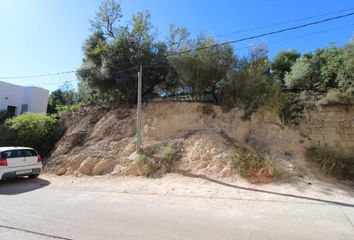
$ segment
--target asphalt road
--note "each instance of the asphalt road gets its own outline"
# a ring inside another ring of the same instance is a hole
[[[350,203],[336,202],[335,203],[302,199],[298,201],[276,201],[277,196],[271,199],[245,200],[241,198],[205,198],[201,196],[190,196],[155,194],[140,192],[133,193],[114,191],[101,185],[96,185],[87,186],[58,184],[53,181],[61,181],[59,177],[50,181],[43,179],[32,180],[28,179],[16,180],[0,183],[0,240],[24,239],[28,240],[49,239],[183,239],[313,239],[354,239],[354,205]]]

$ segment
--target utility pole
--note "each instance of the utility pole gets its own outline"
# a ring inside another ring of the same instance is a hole
[[[141,111],[142,87],[142,65],[140,65],[140,70],[138,73],[138,88],[137,107],[137,123],[136,138],[137,136],[136,145],[136,149],[137,153],[140,153],[141,145],[141,117],[142,109]]]

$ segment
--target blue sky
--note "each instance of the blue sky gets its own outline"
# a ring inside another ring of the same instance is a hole
[[[0,0],[0,27],[1,31],[0,46],[0,77],[40,74],[75,70],[81,65],[82,57],[81,47],[89,32],[89,20],[94,18],[96,10],[100,4],[100,0]],[[332,0],[318,0],[314,1],[302,0],[293,1],[275,0],[253,0],[247,1],[239,0],[120,0],[123,9],[124,21],[129,21],[133,13],[146,9],[151,12],[153,24],[158,28],[159,38],[163,39],[167,37],[169,25],[173,24],[187,27],[194,37],[201,32],[212,35],[217,35],[230,32],[319,15],[330,12],[353,8],[351,11],[343,12],[253,31],[219,36],[220,41],[231,40],[317,20],[354,11],[354,2],[347,0],[338,1]],[[262,43],[268,44],[270,57],[274,56],[279,50],[294,49],[304,52],[327,46],[334,42],[341,46],[350,40],[354,32],[354,15],[347,18],[278,35],[260,38],[235,45],[236,53],[240,55],[244,54],[248,51],[244,47]],[[52,90],[56,89],[66,81],[71,81],[76,86],[76,74],[66,74],[57,76],[9,80],[0,80],[22,85],[33,85]]]

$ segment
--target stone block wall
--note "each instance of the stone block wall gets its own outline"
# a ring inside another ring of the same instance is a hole
[[[354,106],[327,106],[329,107],[324,107],[314,110],[310,110],[305,113],[305,117],[300,125],[300,129],[301,133],[310,139],[311,145],[317,147],[321,147],[327,145],[342,151],[348,154],[354,154]]]

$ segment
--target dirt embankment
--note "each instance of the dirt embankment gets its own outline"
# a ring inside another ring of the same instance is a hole
[[[145,104],[143,111],[143,147],[150,150],[150,154],[156,157],[158,163],[168,162],[160,172],[167,169],[171,172],[181,171],[190,173],[216,177],[229,177],[235,175],[230,163],[234,155],[234,143],[245,144],[259,151],[266,153],[267,158],[283,173],[294,175],[307,175],[304,158],[305,150],[308,145],[308,140],[300,135],[298,131],[285,127],[274,118],[267,114],[262,117],[255,115],[249,120],[242,120],[243,111],[236,108],[226,113],[218,106],[196,103],[163,102]],[[64,122],[66,131],[52,153],[46,166],[46,171],[60,175],[102,175],[106,174],[121,175],[147,175],[146,169],[142,166],[145,161],[146,156],[135,156],[136,113],[134,108],[122,107],[95,106],[83,107],[76,111],[66,118]],[[177,155],[177,161],[169,162]],[[177,150],[171,147],[178,146]]]

